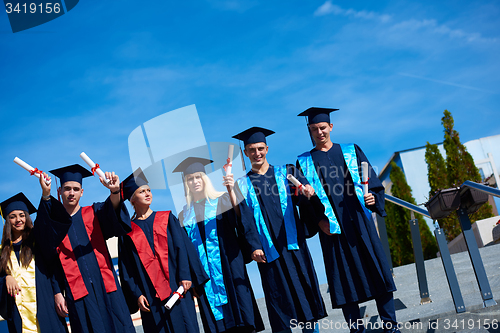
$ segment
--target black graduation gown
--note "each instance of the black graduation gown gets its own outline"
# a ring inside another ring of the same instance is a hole
[[[35,281],[36,285],[37,318],[40,329],[42,333],[63,333],[68,331],[65,318],[59,317],[55,310],[54,295],[59,289],[53,276],[54,268],[53,261],[57,259],[56,248],[65,237],[71,225],[71,220],[68,214],[60,216],[57,221],[53,220],[46,224],[39,217],[49,214],[44,209],[44,205],[40,204],[32,232],[34,236]],[[0,314],[7,322],[8,328],[10,333],[22,333],[22,319],[15,303],[15,298],[10,296],[7,292],[5,281],[6,275],[4,271],[0,275]],[[51,196],[51,200],[57,201]]]
[[[142,325],[144,332],[154,332],[198,333],[199,329],[195,307],[191,289],[168,311],[164,306],[167,301],[162,302],[159,298],[155,297],[156,291],[138,254],[137,249],[129,235],[119,237],[118,247],[119,251],[119,271],[120,279],[130,312],[134,313],[138,311],[137,299],[143,294],[149,303],[151,312],[141,312]],[[193,281],[193,287],[204,284],[208,279],[193,246],[188,250],[190,242],[186,234],[182,229],[178,220],[173,213],[169,213],[167,230],[168,244],[168,263],[171,291],[176,291],[181,281],[186,280]],[[153,212],[146,220],[134,220],[144,233],[153,252],[155,252],[154,245],[153,223],[157,212]]]
[[[310,151],[319,177],[340,224],[341,234],[329,236],[320,231],[320,238],[333,309],[348,303],[356,303],[363,302],[396,290],[391,271],[375,226],[372,220],[367,218],[355,193],[352,178],[347,168],[341,148],[339,144],[334,144],[327,153],[314,149]],[[369,166],[369,192],[374,195],[376,204],[367,208],[382,216],[386,216],[384,208],[385,203],[383,186],[370,165]],[[369,162],[365,155],[356,144],[355,149],[357,156],[358,168],[361,168],[361,161]],[[324,213],[324,207],[320,204],[320,214]]]
[[[68,232],[69,239],[81,274],[87,290],[89,294],[75,301],[70,288],[59,261],[59,270],[55,277],[63,282],[71,327],[72,333],[87,332],[97,332],[118,333],[125,332],[136,333],[121,289],[114,269],[113,274],[117,290],[113,292],[107,293],[94,251],[89,239],[80,210],[72,216],[72,225]],[[109,197],[104,203],[94,203],[93,208],[95,216],[98,220],[103,236],[105,240],[115,236],[121,236],[131,231],[129,214],[123,202],[115,212]],[[43,202],[48,212],[57,211],[60,215],[66,212],[62,204],[54,204]]]
[[[274,245],[279,254],[279,258],[269,263],[258,263],[270,322],[273,331],[277,332],[290,328],[290,320],[295,319],[301,322],[317,320],[327,316],[324,302],[320,293],[318,280],[311,256],[305,239],[314,233],[309,234],[305,224],[300,220],[296,209],[297,205],[304,206],[305,211],[309,211],[307,198],[302,195],[292,197],[297,233],[298,250],[288,250],[284,220],[274,172],[274,167],[270,165],[266,173],[262,175],[250,171],[247,175],[251,179],[261,208],[262,214]],[[293,175],[303,184],[308,184],[307,180],[291,165],[287,166],[288,172]],[[309,218],[308,214],[304,213],[301,208],[301,219]],[[289,190],[293,195],[293,189]],[[288,186],[293,186],[290,182]]]
[[[247,273],[245,263],[250,261],[250,256],[253,251],[261,247],[256,230],[248,227],[249,222],[241,223],[231,205],[229,197],[227,193],[218,198],[217,213],[217,229],[223,278],[228,298],[228,303],[222,306],[223,319],[216,321],[209,304],[203,287],[195,289],[199,295],[198,302],[205,333],[223,332],[232,328],[238,327],[253,326],[257,332],[265,329],[262,320]],[[194,208],[200,234],[205,246],[205,231],[204,224],[205,200],[194,204]],[[246,206],[243,202],[240,207],[242,217],[249,216],[245,212]],[[182,211],[178,218],[183,221]]]

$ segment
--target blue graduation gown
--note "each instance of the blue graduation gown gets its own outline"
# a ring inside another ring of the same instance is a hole
[[[120,279],[130,312],[134,313],[138,311],[137,299],[143,294],[149,303],[151,312],[141,312],[142,325],[144,332],[158,332],[195,333],[199,332],[199,328],[191,289],[168,311],[164,306],[166,300],[162,302],[156,295],[156,291],[146,270],[140,259],[135,245],[130,237],[126,235],[119,238],[119,271]],[[182,280],[188,280],[193,282],[193,287],[204,284],[208,279],[203,269],[194,248],[182,229],[178,220],[173,213],[169,213],[167,230],[168,244],[168,256],[169,282],[172,292],[177,290]],[[144,233],[153,252],[155,252],[153,226],[156,213],[154,212],[145,220],[134,220]],[[191,253],[187,253],[189,245]]]
[[[69,215],[63,216],[57,220],[45,220],[38,218],[48,214],[41,202],[37,215],[32,232],[34,240],[35,280],[36,286],[37,318],[40,329],[42,333],[63,333],[68,331],[65,318],[59,317],[55,310],[54,295],[59,288],[53,276],[54,270],[54,266],[52,262],[57,259],[56,248],[66,235],[71,225],[71,219]],[[10,296],[7,292],[5,283],[6,275],[4,271],[0,275],[0,314],[7,322],[8,328],[10,333],[22,333],[22,319],[15,303],[15,298]],[[57,201],[51,197],[51,200]],[[43,222],[51,222],[46,224]]]
[[[310,253],[305,239],[315,233],[309,233],[304,222],[300,220],[296,209],[297,205],[304,208],[304,212],[310,210],[308,199],[301,195],[292,197],[297,233],[298,250],[288,250],[283,213],[281,208],[274,171],[274,167],[270,165],[266,173],[262,175],[250,171],[247,175],[252,181],[261,208],[262,214],[274,245],[280,256],[271,263],[258,263],[270,322],[273,332],[281,331],[290,328],[290,320],[295,319],[301,322],[317,320],[327,316],[324,303],[319,290],[319,284]],[[293,175],[304,185],[309,184],[301,173],[297,172],[297,168],[287,165],[288,173]],[[309,214],[305,213],[301,210],[301,219],[309,218]],[[293,186],[290,182],[287,186]]]
[[[135,330],[124,297],[114,270],[113,275],[117,290],[113,292],[107,293],[94,251],[89,239],[80,210],[72,216],[72,225],[68,232],[68,236],[81,274],[87,290],[89,294],[75,301],[67,280],[59,264],[58,281],[63,281],[72,332],[104,332],[111,333],[128,332],[133,333]],[[105,240],[115,236],[121,236],[131,231],[129,214],[123,202],[115,213],[109,197],[104,203],[94,203],[93,208],[95,216],[98,220],[103,236]],[[62,205],[52,205],[44,201],[43,203],[48,211],[56,211],[60,214],[64,214],[65,210]]]
[[[367,218],[355,193],[352,178],[348,170],[339,144],[334,144],[330,150],[325,152],[314,149],[310,151],[316,170],[335,213],[341,228],[341,234],[329,236],[320,231],[320,238],[333,309],[349,303],[357,303],[366,301],[396,290],[391,271],[375,226],[373,222]],[[382,216],[386,215],[384,208],[385,203],[383,186],[370,165],[369,186],[369,192],[374,195],[376,204],[367,208]],[[359,170],[363,161],[370,163],[359,147],[355,144],[358,166]],[[320,210],[321,215],[324,211],[324,206],[320,204]]]
[[[216,219],[223,279],[228,298],[228,303],[222,306],[223,319],[216,321],[202,286],[196,289],[199,296],[198,303],[205,333],[223,332],[232,328],[253,326],[257,332],[265,329],[261,317],[246,270],[245,263],[250,261],[250,256],[253,251],[260,248],[256,229],[248,228],[249,222],[241,223],[231,205],[229,197],[225,192],[218,200]],[[193,204],[200,233],[206,249],[206,240],[204,224],[205,200]],[[243,202],[240,206],[241,216],[249,216],[245,212],[246,206]],[[178,219],[183,220],[182,212]]]

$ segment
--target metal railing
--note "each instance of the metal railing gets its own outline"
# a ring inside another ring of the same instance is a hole
[[[500,197],[500,190],[487,186],[470,181],[465,181],[462,186],[462,188],[465,187],[473,188],[480,191],[484,192],[497,197]]]
[[[479,251],[467,212],[464,208],[459,207],[457,211],[458,216],[470,258],[483,300],[483,306],[486,307],[496,305],[491,290],[489,283]],[[423,304],[426,292],[428,296],[426,275],[418,225],[418,220],[414,218],[413,213],[417,213],[432,219],[427,209],[422,208],[390,195],[386,194],[386,200],[412,211],[412,218],[410,222],[417,274],[421,298]],[[450,289],[457,313],[464,312],[465,307],[461,292],[448,248],[444,232],[441,228],[436,228],[434,232],[440,251],[443,265]],[[460,188],[471,188],[500,198],[500,190],[470,181],[465,181]]]
[[[424,260],[423,251],[420,234],[418,219],[415,218],[414,213],[417,213],[430,218],[430,216],[427,210],[385,193],[385,199],[393,203],[411,211],[410,229],[412,240],[414,256],[420,295],[421,299],[420,303],[424,304],[432,302],[430,298]]]
[[[410,203],[396,197],[386,194],[385,193],[385,198],[386,200],[403,207],[409,210],[430,218],[431,218],[428,211],[427,210]]]

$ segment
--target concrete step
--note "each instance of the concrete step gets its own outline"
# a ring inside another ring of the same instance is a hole
[[[483,309],[483,303],[472,265],[467,252],[452,254],[452,259],[466,309],[463,313],[457,314],[451,295],[442,263],[440,258],[425,261],[426,272],[431,303],[420,305],[420,296],[416,274],[415,265],[411,264],[395,268],[394,272],[397,291],[394,293],[397,317],[403,333],[433,333],[437,332],[484,333],[500,333],[500,305],[492,306]],[[480,253],[495,301],[500,304],[500,244],[480,248]],[[329,332],[348,333],[341,309],[332,309],[327,284],[322,284],[320,288],[329,316],[320,321],[320,332]],[[375,302],[371,301],[359,304],[368,332],[382,333]],[[262,314],[266,329],[263,333],[271,333],[264,297],[256,301]],[[203,332],[201,320],[198,314],[198,319],[201,330]],[[294,333],[302,332],[300,329],[293,329]],[[136,332],[142,332],[142,328],[138,327]]]

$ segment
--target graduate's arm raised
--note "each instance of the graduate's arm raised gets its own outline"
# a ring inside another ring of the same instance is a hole
[[[121,201],[120,188],[120,183],[118,175],[117,175],[113,172],[106,172],[105,175],[107,180],[108,178],[109,182],[110,183],[106,183],[101,177],[99,178],[101,182],[105,187],[109,189],[111,193],[110,195],[110,199],[114,209],[117,210],[120,205]]]
[[[115,236],[121,236],[126,234],[131,231],[130,221],[131,221],[128,211],[122,199],[120,188],[120,184],[119,177],[113,172],[105,172],[106,177],[109,181],[108,185],[100,178],[101,183],[110,190],[111,194],[104,202],[95,202],[93,205],[95,214],[98,218],[104,238],[108,239]]]
[[[226,186],[230,199],[232,205],[236,213],[240,218],[241,216],[240,208],[239,208],[237,196],[234,190],[234,179],[233,174],[229,174],[225,176],[223,176],[223,185]]]

